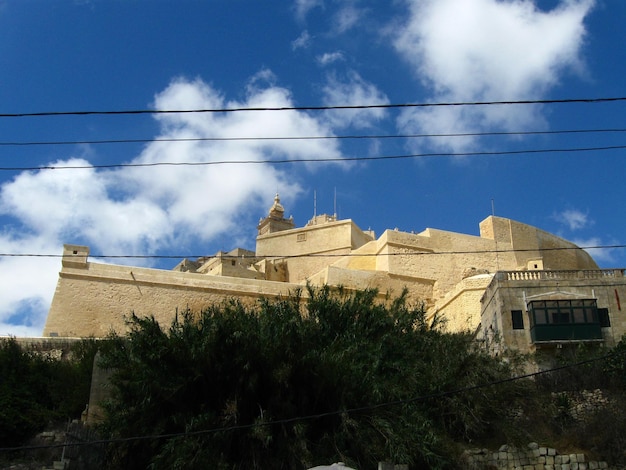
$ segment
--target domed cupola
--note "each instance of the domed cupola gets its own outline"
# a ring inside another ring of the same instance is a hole
[[[285,218],[284,215],[285,210],[280,201],[278,192],[275,196],[273,204],[269,210],[266,218],[260,220],[257,227],[259,236],[286,230],[293,229],[295,225],[294,224],[293,217]]]

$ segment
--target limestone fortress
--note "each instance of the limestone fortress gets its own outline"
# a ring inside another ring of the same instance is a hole
[[[570,242],[534,227],[504,218],[491,216],[479,223],[480,237],[428,228],[417,234],[388,229],[377,238],[373,232],[360,229],[352,220],[337,220],[336,216],[318,215],[300,229],[287,217],[277,194],[267,216],[259,221],[255,252],[239,248],[196,260],[183,260],[171,271],[90,262],[88,246],[65,245],[59,279],[44,331],[47,337],[103,337],[113,330],[121,334],[127,330],[126,319],[133,312],[139,316],[153,315],[162,325],[169,326],[177,313],[187,309],[198,311],[211,304],[235,297],[249,304],[263,297],[285,296],[308,284],[338,286],[350,289],[378,288],[382,300],[388,292],[392,297],[407,288],[411,302],[424,302],[430,315],[437,314],[445,318],[448,330],[474,330],[479,339],[501,338],[494,350],[510,347],[527,351],[586,341],[612,345],[626,332],[626,320],[621,310],[620,299],[626,299],[626,280],[623,269],[601,270],[587,252]]]

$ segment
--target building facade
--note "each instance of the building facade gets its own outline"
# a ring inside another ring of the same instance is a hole
[[[626,298],[626,278],[623,269],[607,269],[603,270],[553,270],[531,271],[503,271],[497,272],[481,298],[481,321],[477,337],[483,340],[495,354],[511,348],[521,352],[551,351],[581,344],[609,347],[614,346],[626,332],[626,316],[622,311],[621,299]]]
[[[444,318],[448,329],[484,332],[497,331],[508,339],[520,336],[505,336],[507,315],[503,309],[520,310],[524,307],[510,307],[503,299],[504,285],[500,285],[502,272],[540,273],[547,272],[598,272],[598,266],[586,252],[570,242],[529,225],[503,218],[491,216],[479,223],[479,235],[469,235],[428,228],[417,234],[388,229],[377,238],[372,231],[360,229],[351,219],[337,220],[337,216],[315,215],[304,227],[296,227],[292,218],[286,218],[278,194],[267,214],[258,224],[255,250],[236,249],[193,260],[182,260],[172,271],[96,263],[89,261],[89,247],[65,244],[59,280],[44,330],[44,336],[71,337],[104,336],[112,330],[123,334],[127,329],[126,320],[132,312],[139,316],[151,315],[167,326],[181,310],[199,311],[209,305],[233,298],[252,304],[262,297],[284,296],[301,289],[305,284],[339,286],[349,289],[377,288],[383,300],[387,294],[394,296],[407,289],[409,302],[424,302],[430,315],[438,314]],[[528,298],[540,293],[526,289],[511,291],[511,295],[526,292]],[[597,298],[596,308],[610,308],[601,299]],[[580,293],[587,299],[593,299],[592,293]],[[597,282],[609,282],[607,275]],[[546,285],[549,290],[557,290],[554,285]]]

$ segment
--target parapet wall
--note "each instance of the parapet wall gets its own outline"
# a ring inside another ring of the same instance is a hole
[[[177,311],[181,312],[189,309],[197,312],[211,305],[235,298],[246,304],[255,303],[259,298],[286,295],[303,286],[295,284],[199,274],[93,263],[85,263],[82,268],[64,266],[60,273],[55,294],[43,332],[44,336],[73,337],[103,337],[114,331],[122,334],[127,331],[127,320],[133,312],[138,316],[154,316],[162,325],[169,325],[174,319]]]

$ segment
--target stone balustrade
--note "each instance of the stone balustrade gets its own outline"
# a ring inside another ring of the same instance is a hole
[[[544,280],[575,279],[598,279],[618,277],[624,277],[624,269],[606,269],[602,270],[563,270],[547,271],[539,270],[517,271],[500,271],[498,274],[508,281]]]

